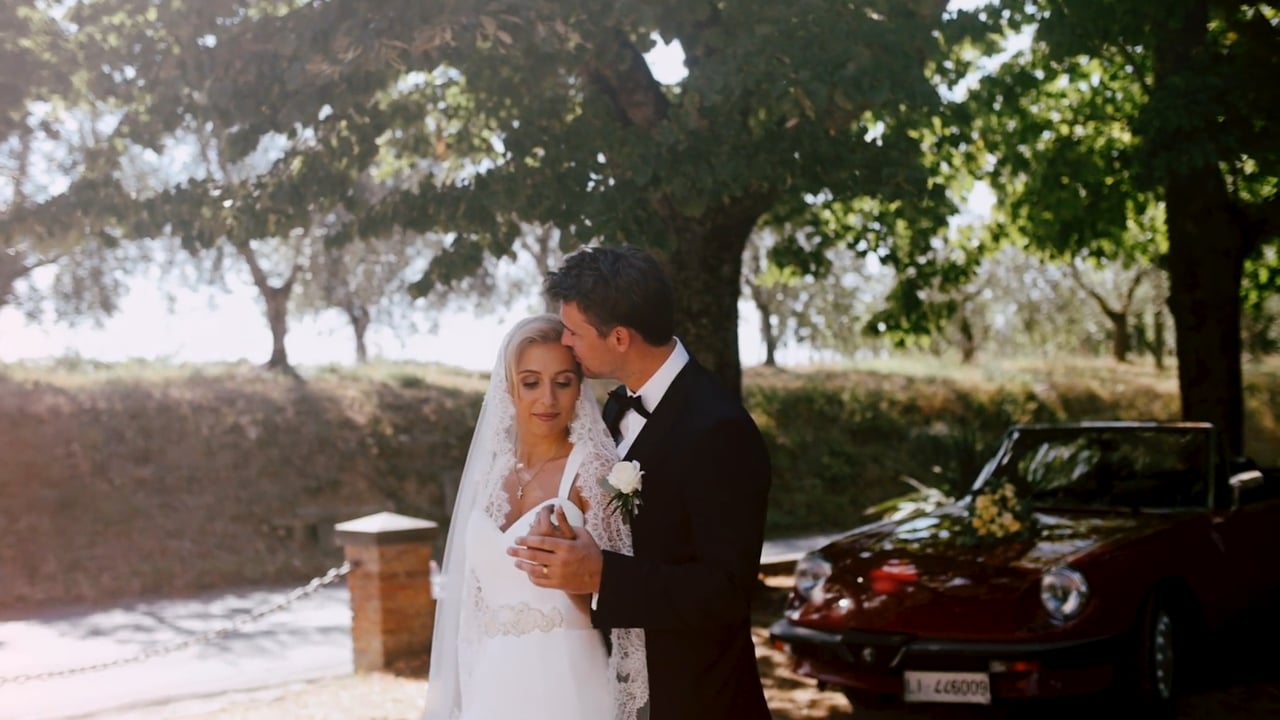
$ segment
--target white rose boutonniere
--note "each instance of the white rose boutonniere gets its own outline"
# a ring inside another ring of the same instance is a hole
[[[639,495],[642,485],[643,472],[638,461],[621,461],[615,464],[606,477],[602,479],[602,486],[611,496],[605,508],[610,508],[615,512],[622,511],[627,521],[632,520],[639,511],[641,503]]]

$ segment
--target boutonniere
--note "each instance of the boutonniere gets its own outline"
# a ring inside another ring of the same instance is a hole
[[[643,471],[638,461],[621,461],[615,464],[606,477],[602,479],[602,486],[611,495],[606,507],[616,513],[621,511],[628,522],[638,514],[641,501],[639,494],[642,484]]]

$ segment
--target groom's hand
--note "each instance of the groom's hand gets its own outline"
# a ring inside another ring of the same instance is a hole
[[[556,524],[562,529],[555,535],[530,534],[516,539],[515,546],[508,549],[508,554],[516,559],[516,567],[525,572],[536,586],[561,590],[571,594],[587,594],[599,591],[602,564],[602,552],[589,532],[572,532],[562,508],[556,507]],[[543,520],[541,512],[535,526]]]

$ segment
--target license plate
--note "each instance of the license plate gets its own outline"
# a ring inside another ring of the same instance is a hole
[[[938,672],[904,671],[904,702],[966,703],[983,704],[991,704],[990,681],[988,673],[972,672]]]

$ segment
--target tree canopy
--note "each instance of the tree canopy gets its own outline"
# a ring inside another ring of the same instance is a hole
[[[1011,239],[1052,260],[1101,259],[1167,270],[1185,417],[1218,422],[1237,451],[1242,447],[1241,316],[1264,307],[1277,282],[1279,99],[1280,17],[1270,4],[1191,0],[1139,5],[1125,0],[1002,0],[949,14],[945,0],[871,0],[865,3],[681,0],[325,0],[83,0],[0,6],[0,59],[24,71],[0,81],[0,130],[9,145],[40,131],[39,118],[72,115],[88,122],[90,141],[66,155],[68,190],[9,204],[0,222],[10,238],[180,238],[192,252],[228,246],[243,256],[303,235],[333,244],[428,234],[448,241],[405,262],[426,267],[413,292],[484,285],[502,263],[527,253],[546,259],[591,243],[633,243],[651,247],[668,262],[677,288],[679,334],[697,357],[738,388],[737,310],[746,240],[759,227],[804,227],[771,245],[770,267],[820,281],[837,251],[876,256],[898,282],[873,327],[902,336],[952,327],[985,257]],[[991,183],[1000,199],[991,233],[948,227],[947,217],[979,178]],[[541,250],[528,244],[529,228],[540,229]]]
[[[36,220],[54,223],[55,204],[86,209],[125,235],[176,234],[199,245],[225,234],[249,238],[284,235],[318,207],[342,201],[354,218],[349,236],[382,236],[392,228],[456,233],[417,286],[419,292],[465,278],[491,258],[510,255],[524,223],[556,227],[564,252],[588,243],[635,243],[653,248],[668,262],[677,286],[680,333],[698,357],[738,388],[737,307],[742,253],[749,233],[765,213],[799,213],[817,197],[872,197],[888,206],[934,196],[915,127],[939,102],[924,69],[936,56],[946,0],[879,0],[853,6],[828,0],[795,4],[769,2],[535,0],[455,3],[450,0],[333,0],[329,2],[86,0],[70,8],[86,95],[119,109],[119,121],[106,144],[117,162],[88,163],[70,191]],[[241,162],[275,134],[287,139],[288,147],[267,172],[233,188],[198,175],[147,198],[119,185],[116,169],[130,147],[161,151],[178,136],[212,132],[221,163]],[[452,158],[451,172],[423,177],[374,204],[358,205],[349,191],[362,170],[411,173],[421,160]],[[644,56],[660,42],[679,43],[684,75],[658,79]]]
[[[991,77],[980,80],[960,112],[968,117],[966,141],[991,156],[982,160],[1008,194],[1006,224],[1045,249],[1113,258],[1155,257],[1170,275],[1170,308],[1175,322],[1183,416],[1213,422],[1223,429],[1233,452],[1243,448],[1243,400],[1241,359],[1242,276],[1247,262],[1255,266],[1280,236],[1280,133],[1280,90],[1273,80],[1280,65],[1280,14],[1267,3],[1227,3],[1216,0],[1174,0],[1157,4],[1120,0],[1036,1],[1004,0],[959,16],[947,29],[955,56],[970,61],[955,65],[952,82],[990,61],[1012,37],[1028,38]],[[1168,248],[1150,223],[1155,205],[1163,205]]]

